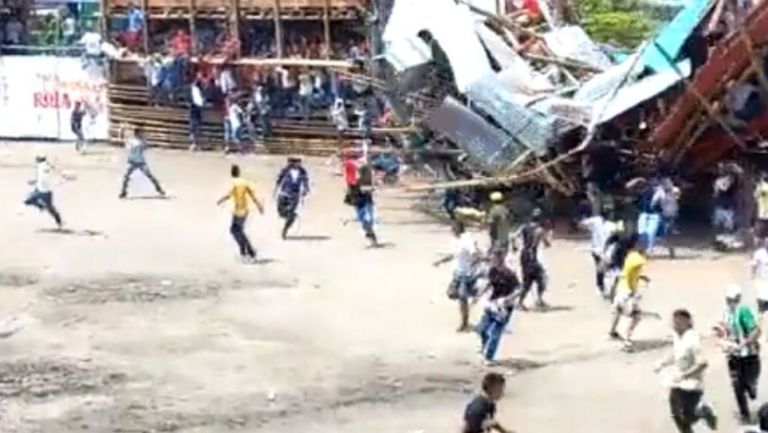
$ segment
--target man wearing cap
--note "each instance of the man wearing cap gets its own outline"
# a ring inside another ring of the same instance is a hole
[[[60,215],[54,205],[50,179],[51,175],[56,169],[48,162],[46,155],[42,154],[36,156],[36,179],[30,183],[34,184],[34,189],[25,201],[25,205],[37,207],[40,211],[46,210],[53,218],[57,225],[58,229],[62,229],[63,223]]]
[[[606,254],[609,238],[619,230],[619,224],[611,220],[613,209],[605,205],[600,213],[592,216],[581,221],[580,226],[588,230],[591,235],[591,245],[590,249],[592,258],[595,264],[596,274],[596,285],[598,292],[602,297],[607,295],[605,284],[605,275],[608,265],[608,258]]]
[[[309,193],[309,179],[306,169],[302,166],[300,157],[296,156],[292,156],[288,158],[287,165],[282,169],[278,176],[275,188],[275,194],[277,198],[277,209],[279,216],[285,220],[282,232],[282,238],[286,239],[289,230],[294,223],[298,215],[297,210],[300,203]]]
[[[497,191],[490,194],[490,199],[492,204],[486,217],[486,221],[489,229],[489,233],[491,244],[491,248],[500,249],[506,252],[509,248],[509,241],[511,229],[510,224],[509,212],[506,206],[503,202],[503,194]]]
[[[754,314],[748,306],[742,303],[742,291],[739,286],[731,285],[726,291],[726,298],[727,308],[722,327],[725,331],[721,345],[727,354],[729,372],[738,408],[742,421],[746,422],[750,420],[749,399],[753,400],[757,399],[757,387],[761,366],[759,355],[759,339],[761,332]]]

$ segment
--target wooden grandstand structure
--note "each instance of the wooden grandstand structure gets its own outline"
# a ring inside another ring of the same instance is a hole
[[[145,17],[143,44],[145,53],[151,54],[149,39],[150,23],[157,20],[176,21],[175,25],[187,25],[191,39],[195,42],[198,20],[222,21],[239,41],[242,26],[250,22],[269,23],[274,28],[277,58],[246,58],[239,53],[233,58],[205,58],[207,64],[226,64],[237,69],[263,65],[276,65],[321,67],[371,82],[370,78],[345,60],[321,59],[298,59],[284,55],[283,28],[285,22],[300,21],[321,22],[326,53],[331,53],[332,37],[332,26],[367,27],[368,0],[101,0],[103,16],[101,32],[106,35],[110,19],[125,18],[131,6],[140,7]],[[144,55],[132,54],[114,61],[110,64],[108,95],[109,105],[110,141],[120,143],[126,127],[141,125],[151,145],[182,148],[189,147],[187,99],[178,100],[171,104],[153,105],[149,103],[149,88],[143,73],[142,62]],[[354,129],[338,134],[327,113],[314,113],[309,121],[284,118],[273,120],[273,135],[262,142],[251,137],[257,150],[273,153],[296,153],[310,155],[329,155],[342,147],[351,145],[362,136]],[[205,110],[199,146],[210,149],[223,148],[224,134],[222,110]],[[374,128],[372,132],[374,139],[402,130]],[[203,59],[195,53],[193,42],[190,61],[194,64]]]

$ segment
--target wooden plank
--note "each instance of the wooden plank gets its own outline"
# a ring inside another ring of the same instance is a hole
[[[324,34],[324,38],[326,54],[326,58],[329,60],[332,52],[331,27],[330,29],[330,0],[324,0],[323,5],[323,18]]]
[[[284,51],[283,42],[284,44],[281,17],[281,0],[274,0],[274,18],[275,36],[277,52],[277,56],[281,59],[284,55]]]
[[[284,58],[269,59],[263,58],[243,58],[232,61],[228,61],[222,57],[200,57],[196,56],[190,58],[190,62],[194,63],[198,63],[202,61],[206,63],[220,65],[224,64],[235,65],[274,66],[300,66],[315,67],[337,69],[350,69],[355,66],[351,63],[346,61],[338,60],[306,59]],[[133,54],[123,58],[114,59],[115,62],[122,63],[142,63],[144,56]]]
[[[192,42],[191,47],[191,52],[194,56],[197,52],[197,40],[196,9],[196,0],[188,0],[189,12],[189,22],[190,34]]]
[[[149,24],[149,18],[147,12],[147,0],[141,0],[141,6],[142,12],[144,19],[144,24],[142,30],[143,46],[145,55],[150,53],[149,40],[148,30]]]

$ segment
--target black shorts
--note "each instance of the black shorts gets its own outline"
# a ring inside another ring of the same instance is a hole
[[[522,281],[524,287],[530,287],[534,283],[538,284],[539,286],[543,286],[545,282],[545,272],[543,267],[539,265],[529,266],[523,267],[522,272]]]
[[[764,313],[768,312],[768,300],[759,300],[757,301],[758,311],[760,313]]]
[[[295,216],[299,201],[298,197],[286,196],[280,196],[278,200],[278,213],[281,218],[287,218]]]

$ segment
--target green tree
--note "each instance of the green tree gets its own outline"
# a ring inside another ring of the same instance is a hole
[[[585,29],[595,41],[609,43],[625,48],[634,48],[651,35],[657,24],[653,10],[645,4],[632,0],[579,0],[578,7]]]

